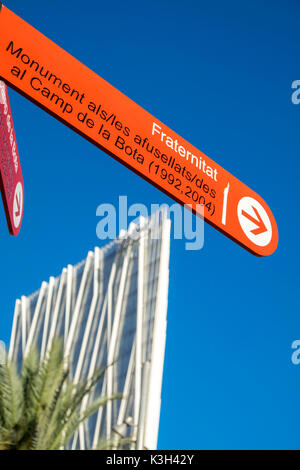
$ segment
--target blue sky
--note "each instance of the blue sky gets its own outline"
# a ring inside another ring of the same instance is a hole
[[[205,245],[201,251],[185,251],[183,240],[173,240],[171,246],[168,324],[159,443],[160,449],[299,449],[299,401],[300,367],[291,363],[291,343],[300,337],[299,262],[299,203],[300,107],[291,103],[291,82],[300,78],[300,3],[295,0],[209,1],[151,0],[147,2],[52,1],[43,3],[36,0],[6,0],[5,5],[34,26],[248,185],[264,198],[274,213],[279,228],[279,247],[269,258],[256,258],[209,226],[205,225]],[[51,275],[57,275],[66,264],[79,262],[99,241],[96,235],[96,208],[101,202],[117,204],[119,195],[128,195],[128,203],[173,203],[169,198],[16,93],[9,90],[25,184],[25,212],[20,235],[15,239],[8,234],[3,207],[0,208],[0,244],[1,254],[0,287],[1,305],[0,338],[8,344],[15,299],[33,292]]]

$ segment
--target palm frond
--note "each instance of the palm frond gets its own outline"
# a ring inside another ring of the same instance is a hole
[[[12,362],[0,366],[0,449],[59,449],[66,446],[80,426],[101,407],[105,406],[109,400],[115,400],[122,397],[118,394],[108,397],[92,398],[96,385],[104,374],[106,368],[101,368],[93,374],[93,376],[76,384],[70,379],[67,361],[63,354],[62,340],[54,340],[45,358],[41,361],[36,347],[32,347],[23,361],[21,375],[18,374],[16,365]],[[86,408],[83,403],[87,396],[90,402]]]
[[[23,404],[24,406],[21,379],[18,377],[16,365],[13,363],[5,363],[0,366],[0,386],[1,390],[0,395],[1,423],[8,429],[12,429],[15,427],[22,416],[23,412]]]

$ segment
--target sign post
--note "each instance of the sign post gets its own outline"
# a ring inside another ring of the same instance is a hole
[[[201,216],[204,207],[204,217],[205,221],[252,253],[261,256],[269,255],[275,251],[278,241],[278,233],[274,216],[264,200],[260,196],[207,156],[81,63],[8,9],[3,6],[0,15],[0,76],[9,85],[46,111],[182,205],[187,204],[191,205],[193,212]]]
[[[4,82],[0,80],[0,187],[8,226],[10,234],[15,236],[19,233],[21,226],[23,214],[24,198],[24,187],[22,174],[13,123],[11,110],[6,86]]]

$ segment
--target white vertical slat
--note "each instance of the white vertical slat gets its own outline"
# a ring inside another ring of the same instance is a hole
[[[66,346],[69,330],[70,321],[71,309],[72,296],[73,274],[73,266],[68,264],[67,269],[67,274],[66,295],[66,303],[65,316],[64,337],[64,344],[66,348]]]
[[[27,339],[24,355],[25,356],[27,355],[33,342],[34,335],[36,331],[38,321],[41,314],[41,310],[40,312],[42,301],[43,301],[48,284],[44,281],[41,286],[39,293],[38,299],[33,317],[28,336],[28,341]]]
[[[73,340],[77,325],[78,320],[82,305],[82,299],[87,280],[88,275],[93,257],[93,252],[90,251],[88,254],[81,281],[80,286],[76,300],[76,302],[70,325],[70,329],[68,333],[65,349],[66,356],[69,356],[71,349]]]
[[[118,292],[115,310],[112,330],[109,347],[107,362],[107,397],[111,396],[113,393],[113,363],[115,354],[115,350],[117,342],[117,337],[123,303],[123,299],[126,281],[127,273],[131,251],[130,247],[129,245],[126,252],[123,263]],[[106,407],[106,436],[109,440],[111,435],[112,413],[112,404],[110,400]]]
[[[80,351],[77,366],[74,377],[74,380],[77,384],[81,375],[83,363],[85,358],[87,345],[90,338],[90,332],[93,320],[94,320],[95,310],[97,305],[99,293],[99,280],[100,258],[100,250],[97,246],[95,249],[94,262],[94,268],[93,291],[93,295],[88,318],[84,332],[84,334]],[[84,424],[82,423],[79,429],[80,449],[85,449],[85,437],[86,439]],[[86,399],[82,404],[81,408],[81,412],[83,412],[88,404]]]
[[[57,326],[59,311],[60,313],[61,302],[63,289],[66,283],[67,271],[66,267],[64,268],[61,275],[58,290],[57,296],[54,308],[53,316],[52,318],[50,331],[46,351],[48,351],[51,347],[52,342],[54,337],[55,337],[55,331]]]
[[[159,423],[161,399],[161,392],[166,335],[166,323],[168,296],[169,269],[170,239],[170,229],[171,223],[169,219],[163,219],[162,225],[161,242],[161,252],[157,292],[153,337],[149,383],[148,397],[144,425],[145,430],[144,437],[143,448],[152,449],[156,449]]]
[[[133,415],[134,437],[135,440],[137,437],[137,429],[139,422],[141,391],[141,378],[142,356],[142,343],[143,337],[142,332],[143,326],[144,304],[144,273],[145,265],[144,267],[145,255],[145,231],[142,231],[139,238],[138,261],[137,297],[137,304],[136,327],[136,340],[135,375],[135,382],[134,405]]]
[[[89,340],[90,332],[93,320],[98,299],[99,287],[98,275],[99,271],[99,258],[100,260],[99,252],[99,248],[95,248],[94,265],[94,276],[93,295],[88,317],[85,327],[84,332],[82,343],[77,364],[76,370],[74,376],[74,381],[78,382],[80,377],[83,363],[86,352],[87,345]]]
[[[21,303],[20,299],[17,299],[15,305],[14,315],[12,329],[10,344],[9,352],[8,356],[8,360],[12,360],[15,347],[16,334],[17,332],[16,328],[19,317],[21,322],[22,321],[20,317],[21,315]]]
[[[48,331],[49,323],[50,311],[52,304],[53,291],[54,287],[55,281],[54,277],[50,277],[49,282],[48,294],[47,299],[46,310],[44,324],[42,340],[41,349],[41,358],[43,358],[45,353],[46,347],[46,342]]]

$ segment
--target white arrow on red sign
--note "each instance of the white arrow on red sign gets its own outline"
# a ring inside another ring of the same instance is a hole
[[[248,239],[259,246],[263,247],[268,245],[272,237],[272,226],[269,217],[264,208],[256,199],[249,197],[244,197],[239,201],[237,210],[239,222],[242,229]]]
[[[251,206],[256,215],[256,218],[253,217],[248,213],[243,210],[242,209],[242,214],[245,218],[246,217],[258,227],[252,230],[251,231],[254,235],[258,235],[267,231],[267,229],[256,207],[252,206]]]

